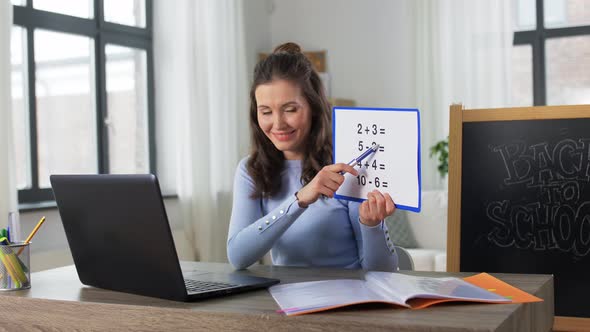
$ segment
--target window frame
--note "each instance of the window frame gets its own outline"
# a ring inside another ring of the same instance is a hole
[[[542,106],[546,105],[547,96],[546,93],[546,58],[545,43],[547,39],[554,38],[590,35],[590,25],[584,25],[568,27],[550,28],[545,28],[544,19],[544,0],[536,0],[536,28],[532,30],[515,31],[513,45],[529,45],[532,47],[533,83],[533,106]]]
[[[96,113],[98,170],[98,174],[109,174],[109,147],[107,127],[105,123],[107,116],[106,63],[105,47],[108,44],[139,49],[146,51],[147,69],[147,108],[149,167],[151,173],[156,174],[155,113],[153,47],[153,27],[152,0],[145,0],[145,28],[130,26],[104,21],[104,0],[93,0],[94,18],[83,18],[35,9],[33,5],[33,0],[27,0],[25,6],[13,5],[13,25],[21,27],[26,31],[26,56],[27,102],[29,121],[31,188],[22,189],[18,191],[18,198],[19,204],[32,204],[54,200],[52,188],[39,188],[36,104],[36,75],[34,53],[34,30],[38,28],[54,32],[59,32],[88,37],[93,39],[94,45],[95,109]]]

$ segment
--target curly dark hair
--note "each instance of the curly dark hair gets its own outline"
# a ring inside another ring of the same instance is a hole
[[[331,120],[330,105],[328,101],[320,78],[310,62],[301,51],[300,47],[294,43],[286,43],[276,47],[272,54],[260,61],[255,67],[253,83],[250,92],[250,111],[251,151],[247,166],[248,173],[254,179],[255,189],[250,197],[269,197],[277,193],[280,189],[280,173],[285,159],[283,153],[276,148],[259,126],[257,116],[257,102],[255,96],[255,91],[259,85],[282,79],[292,82],[299,86],[310,107],[311,113],[311,128],[304,146],[302,165],[301,180],[302,185],[309,183],[322,167],[332,163]]]

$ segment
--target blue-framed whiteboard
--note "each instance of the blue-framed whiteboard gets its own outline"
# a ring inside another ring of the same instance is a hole
[[[345,181],[335,194],[336,198],[361,202],[365,200],[369,192],[376,189],[384,193],[389,193],[395,202],[397,208],[417,212],[421,211],[421,177],[420,114],[419,109],[391,108],[334,107],[332,111],[333,141],[333,159],[335,163],[340,162],[347,163],[369,148],[375,143],[380,145],[379,151],[369,156],[360,164],[355,167],[360,173],[356,177],[348,173],[345,174]]]

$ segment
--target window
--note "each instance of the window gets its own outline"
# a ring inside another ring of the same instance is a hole
[[[512,98],[513,102],[516,106],[571,104],[586,104],[590,103],[590,28],[590,8],[586,0],[517,0],[515,11],[515,26],[513,60],[513,82],[514,86]]]
[[[31,203],[53,200],[49,179],[50,174],[115,173],[155,173],[153,74],[151,18],[151,0],[75,0],[12,0],[14,11],[14,22],[11,44],[13,125],[17,168],[17,182],[20,203]]]

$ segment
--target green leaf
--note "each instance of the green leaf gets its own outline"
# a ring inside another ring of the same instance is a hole
[[[438,161],[437,169],[441,177],[444,177],[448,172],[448,156],[449,158],[448,149],[448,140],[449,140],[448,136],[446,138],[438,142],[430,148],[430,157],[436,157]]]

